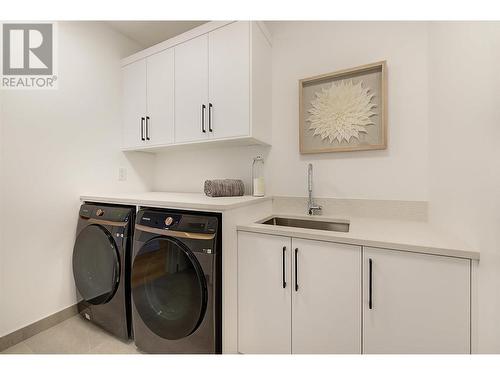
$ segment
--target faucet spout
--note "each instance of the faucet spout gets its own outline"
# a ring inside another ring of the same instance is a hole
[[[309,163],[308,166],[308,191],[310,195],[312,194],[313,184],[312,177],[313,167],[311,163]]]
[[[313,167],[311,163],[309,163],[308,166],[308,173],[307,177],[308,181],[308,207],[307,211],[308,215],[314,215],[316,211],[319,215],[320,214],[322,207],[318,205],[315,204],[312,193],[313,191],[313,178],[312,180]]]

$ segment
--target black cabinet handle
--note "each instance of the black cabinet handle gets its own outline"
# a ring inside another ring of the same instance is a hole
[[[206,105],[204,104],[202,104],[201,109],[201,128],[203,133],[206,133],[205,126],[205,113]]]
[[[282,284],[283,288],[286,288],[286,277],[285,273],[286,261],[286,246],[284,246],[282,250]]]
[[[212,103],[209,103],[209,116],[208,120],[209,128],[209,132],[213,132],[212,125],[212,107],[213,107]]]
[[[150,140],[149,133],[149,123],[150,117],[148,116],[146,116],[146,140]]]
[[[369,303],[369,309],[371,310],[373,306],[372,292],[373,284],[373,262],[371,258],[369,260],[369,300],[368,305]]]
[[[144,141],[145,141],[144,134],[144,124],[145,118],[143,117],[141,117],[141,140]]]
[[[295,251],[295,291],[298,291],[299,287],[298,282],[298,248],[296,248]]]

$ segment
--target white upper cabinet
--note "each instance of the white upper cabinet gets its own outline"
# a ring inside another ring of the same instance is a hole
[[[214,138],[223,138],[245,136],[250,136],[250,108],[249,104],[250,90],[250,22],[236,22],[209,33],[209,52],[208,56],[209,86],[209,124],[210,136]]]
[[[361,246],[356,246],[292,238],[292,245],[293,283],[292,288],[292,354],[361,354]]]
[[[189,144],[205,142],[220,142],[244,144],[271,144],[271,46],[268,32],[262,24],[257,22],[238,21],[234,22],[210,22],[127,58],[123,60],[124,84],[124,149],[139,150],[157,149],[163,146]]]
[[[202,140],[206,140],[209,133],[208,114],[208,36],[205,34],[184,43],[180,44],[175,47],[175,143],[181,143]]]
[[[151,145],[172,144],[174,140],[174,49],[169,49],[147,58],[147,139]]]
[[[122,141],[125,148],[142,146],[145,139],[145,126],[147,106],[146,100],[147,96],[146,80],[147,72],[145,60],[140,60],[124,67],[122,71],[123,87],[123,124]]]
[[[174,139],[174,51],[169,49],[144,59],[135,62],[125,66],[122,71],[123,75],[123,109],[124,113],[123,124],[123,147],[127,149],[141,148],[172,143]]]
[[[470,354],[470,260],[389,250],[364,248],[363,268],[364,272],[363,353],[372,354]]]

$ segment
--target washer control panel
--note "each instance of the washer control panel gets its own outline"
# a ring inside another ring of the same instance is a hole
[[[80,208],[79,214],[81,218],[88,219],[92,218],[109,221],[116,222],[125,222],[129,221],[131,214],[132,208],[122,207],[110,206],[94,204],[83,204]]]
[[[218,218],[213,216],[182,214],[181,213],[164,211],[150,210],[144,209],[146,210],[140,210],[137,216],[137,224],[155,228],[188,232],[195,233],[216,233],[218,224]]]

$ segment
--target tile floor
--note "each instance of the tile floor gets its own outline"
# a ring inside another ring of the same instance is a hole
[[[3,354],[140,354],[132,341],[126,343],[114,337],[100,328],[76,315],[62,322],[61,323],[1,352]]]

